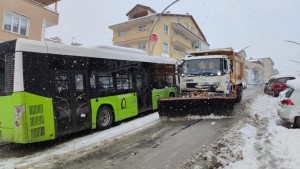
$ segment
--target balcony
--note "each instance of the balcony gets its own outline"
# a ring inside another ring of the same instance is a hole
[[[57,2],[60,0],[23,0],[28,2],[32,4],[33,4],[42,8],[45,8],[53,12],[57,12]],[[55,4],[55,8],[54,9],[48,6],[53,4],[54,4]]]
[[[178,53],[172,52],[170,53],[171,57],[172,58],[173,58],[177,60],[179,60],[183,58],[184,56],[185,55]]]
[[[198,41],[209,46],[210,45],[197,35],[189,30],[179,23],[176,23],[172,22],[171,24],[171,28],[176,32],[180,34],[178,35],[181,35],[191,40],[192,41]]]
[[[182,37],[182,36],[177,35],[173,35],[172,37],[171,35],[171,42],[173,45],[182,49],[185,50],[191,49],[191,41]]]
[[[135,43],[147,41],[149,38],[150,31],[149,33],[149,31],[146,31],[142,32],[136,32],[129,34],[121,36],[115,36],[113,40],[113,43],[117,45],[119,45],[131,43]]]

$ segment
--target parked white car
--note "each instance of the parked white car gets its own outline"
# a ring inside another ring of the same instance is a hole
[[[279,117],[285,121],[289,122],[289,123],[293,124],[294,127],[300,127],[300,79],[294,79],[296,80],[291,80],[287,81],[287,85],[290,87],[284,91],[283,90],[280,94],[280,97],[278,97],[279,101],[279,105],[278,112]]]

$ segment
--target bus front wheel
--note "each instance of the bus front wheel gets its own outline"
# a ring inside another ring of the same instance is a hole
[[[100,108],[97,115],[97,129],[102,130],[104,130],[110,128],[113,122],[113,112],[110,107],[106,106],[104,106]]]

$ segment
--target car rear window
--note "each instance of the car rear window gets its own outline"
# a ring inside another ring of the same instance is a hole
[[[277,79],[277,82],[280,83],[286,83],[288,79],[289,80],[292,80],[296,78],[292,77],[283,77],[285,78],[281,78]]]
[[[295,89],[291,88],[286,89],[288,90],[285,94],[286,98],[290,98],[290,97],[294,91],[294,90]]]

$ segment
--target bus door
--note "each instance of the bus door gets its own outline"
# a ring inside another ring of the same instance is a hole
[[[137,93],[138,103],[139,112],[147,111],[152,109],[151,102],[151,94],[152,88],[150,84],[149,77],[149,73],[145,71],[139,70],[140,71],[135,71],[136,88]]]
[[[54,73],[54,110],[55,110],[54,114],[56,121],[56,127],[57,135],[63,135],[87,128],[91,128],[91,119],[89,99],[89,95],[87,90],[87,86],[86,73],[84,72],[77,72],[75,73],[71,71],[60,71]]]

